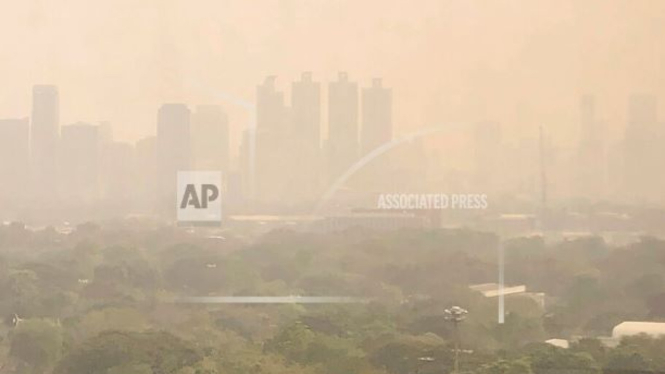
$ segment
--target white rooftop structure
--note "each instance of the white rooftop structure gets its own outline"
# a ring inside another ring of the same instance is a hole
[[[483,284],[472,285],[468,287],[475,291],[477,291],[483,294],[483,296],[490,298],[494,297],[498,297],[501,293],[505,296],[506,295],[518,294],[526,292],[526,285],[510,286],[504,286],[502,292],[499,289],[499,284],[495,283],[487,283]]]
[[[636,322],[626,321],[614,327],[612,334],[612,338],[617,339],[628,336],[633,336],[641,334],[645,334],[654,337],[665,336],[665,323],[653,322]]]
[[[549,344],[556,347],[567,349],[569,348],[569,341],[564,339],[560,339],[554,338],[556,339],[550,339],[545,341],[545,343]]]

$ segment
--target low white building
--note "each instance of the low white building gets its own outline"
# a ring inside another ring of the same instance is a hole
[[[656,338],[656,337],[665,336],[665,323],[659,322],[643,322],[627,321],[619,324],[620,325],[615,326],[612,332],[612,338],[618,340],[624,337],[633,336],[643,334]]]
[[[544,342],[553,346],[561,348],[568,349],[570,345],[568,340],[564,339],[559,339],[555,338],[553,339],[549,339]]]
[[[665,337],[665,323],[659,322],[626,321],[615,326],[612,331],[612,336],[607,337],[603,336],[597,338],[604,346],[612,348],[617,347],[620,343],[622,338],[640,335],[643,334],[652,337],[652,338]]]
[[[541,309],[545,309],[545,294],[538,292],[528,292],[525,285],[504,286],[501,291],[498,283],[485,283],[483,284],[478,284],[469,286],[470,289],[481,293],[484,297],[491,298],[497,297],[501,295],[506,296],[515,296],[526,297],[534,300]]]
[[[526,285],[508,286],[504,286],[501,291],[499,284],[495,283],[485,283],[483,284],[472,285],[468,287],[475,291],[477,291],[483,294],[483,296],[490,298],[499,296],[501,294],[506,295],[526,293]]]

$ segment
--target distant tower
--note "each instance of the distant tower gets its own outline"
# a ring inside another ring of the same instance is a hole
[[[59,159],[61,176],[60,181],[60,194],[67,202],[72,204],[91,203],[97,200],[99,196],[100,141],[98,126],[85,123],[78,123],[67,126],[63,126]]]
[[[294,143],[291,152],[295,153],[292,158],[295,166],[294,170],[293,187],[301,199],[312,200],[320,192],[322,163],[320,139],[321,123],[320,83],[313,81],[311,73],[304,72],[300,81],[293,82],[291,103],[292,107],[291,114],[292,127],[290,141]]]
[[[359,159],[358,97],[358,87],[357,83],[349,81],[348,76],[345,72],[340,72],[338,76],[338,81],[329,83],[328,102],[328,130],[327,153],[329,165],[328,169],[329,179],[331,183]]]
[[[194,160],[194,165],[197,170],[201,170],[222,171],[226,177],[229,167],[230,149],[228,117],[221,106],[215,105],[201,105],[196,107],[195,111],[192,115],[192,149]]]
[[[606,192],[606,155],[603,134],[604,130],[603,123],[596,118],[595,109],[595,98],[589,94],[582,97],[580,104],[580,138],[578,152],[573,169],[573,173],[576,179],[574,195],[595,199],[602,198]]]
[[[656,171],[662,169],[663,146],[660,139],[662,132],[658,124],[657,109],[657,97],[650,95],[632,95],[629,100],[627,117],[628,121],[625,134],[624,145],[624,192],[631,200],[651,201],[662,195],[663,181],[662,176]]]
[[[474,183],[480,190],[490,192],[496,192],[500,185],[505,179],[501,172],[502,164],[502,131],[501,124],[497,122],[487,121],[477,123],[474,127],[473,137],[474,143]]]
[[[57,87],[52,85],[35,85],[33,89],[31,128],[31,164],[35,196],[40,196],[47,200],[55,196],[57,181],[57,146],[59,134],[59,96]]]
[[[292,109],[292,113],[293,129],[297,137],[301,138],[306,145],[312,150],[318,152],[320,145],[321,112],[320,91],[320,83],[312,81],[312,75],[309,71],[302,74],[300,81],[293,82],[292,87],[292,97],[291,101]]]
[[[537,215],[537,219],[536,224],[539,230],[545,235],[545,233],[550,227],[550,217],[548,203],[548,156],[548,150],[546,140],[546,135],[543,126],[539,126],[539,133],[538,146],[539,152],[538,159],[539,157],[540,191],[540,200],[539,211]]]
[[[289,157],[291,154],[287,146],[289,138],[288,117],[288,112],[284,102],[284,94],[276,89],[276,77],[270,76],[265,79],[264,83],[257,87],[256,150],[256,198],[265,202],[282,202],[289,192],[287,188],[288,182],[286,175],[292,172],[290,168],[292,161]]]
[[[111,204],[110,208],[119,209],[119,211],[126,211],[129,207],[136,209],[137,196],[140,196],[140,184],[137,178],[137,169],[135,149],[133,145],[129,143],[114,141],[105,143],[104,136],[100,132],[101,159],[100,157],[100,178],[102,198]],[[100,131],[103,129],[100,124]]]
[[[392,114],[392,90],[382,87],[382,81],[379,77],[372,80],[372,86],[368,88],[364,88],[362,94],[362,126],[361,137],[362,153],[367,154],[382,145],[391,141],[393,133]]]
[[[362,110],[362,125],[360,134],[361,156],[364,156],[392,140],[393,133],[392,114],[392,90],[383,87],[381,78],[374,78],[371,86],[362,90],[361,104]],[[384,190],[393,186],[394,182],[393,174],[397,167],[396,154],[392,153],[373,162],[365,167],[358,180],[363,189],[371,191]]]
[[[99,139],[101,144],[106,144],[110,143],[114,141],[114,137],[113,128],[110,122],[108,121],[103,121],[99,122],[99,129],[98,127],[99,135]]]
[[[185,104],[165,104],[160,107],[157,118],[156,158],[157,166],[157,182],[155,193],[160,201],[160,208],[169,209],[175,206],[175,196],[177,177],[177,172],[190,170],[191,164],[190,111]]]
[[[26,187],[29,176],[29,122],[27,118],[22,119],[6,119],[0,120],[0,202],[4,208],[8,203],[21,204],[26,194]]]
[[[643,94],[630,95],[629,101],[628,114],[628,120],[630,125],[635,128],[643,129],[649,131],[655,130],[658,118],[657,113],[658,100],[656,96]]]
[[[155,207],[156,201],[159,197],[155,191],[159,191],[157,188],[157,178],[158,174],[156,169],[157,161],[157,139],[155,135],[138,140],[135,146],[135,157],[137,178],[135,183],[136,189],[136,194],[139,198],[139,208],[142,210],[150,210]]]
[[[581,98],[580,105],[580,121],[583,127],[582,128],[583,138],[591,138],[595,137],[595,128],[591,125],[596,121],[595,114],[595,97],[591,95],[585,95]]]
[[[547,209],[548,199],[548,190],[547,167],[547,152],[545,142],[545,136],[543,126],[539,126],[539,149],[540,171],[540,176],[541,208],[544,213]]]
[[[276,76],[267,76],[262,85],[257,86],[257,127],[259,131],[283,131],[286,124],[286,108],[284,102],[284,94],[276,89]]]

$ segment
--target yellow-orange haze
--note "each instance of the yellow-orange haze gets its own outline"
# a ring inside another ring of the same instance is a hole
[[[125,0],[103,1],[75,0],[4,1],[0,15],[0,118],[29,116],[31,85],[38,83],[58,84],[61,98],[61,122],[111,120],[118,139],[134,140],[154,132],[156,110],[162,102],[182,101],[191,104],[219,102],[219,91],[253,100],[254,88],[268,74],[277,75],[284,90],[301,71],[312,71],[316,79],[325,82],[334,79],[339,69],[366,85],[373,76],[381,76],[394,91],[396,127],[399,132],[434,122],[491,119],[502,122],[510,132],[531,132],[540,123],[550,126],[553,134],[567,140],[576,136],[577,104],[580,93],[596,93],[601,116],[607,119],[615,135],[622,130],[627,95],[636,92],[662,94],[665,89],[665,1],[657,0],[338,0]],[[239,114],[231,120],[236,134],[244,125]]]

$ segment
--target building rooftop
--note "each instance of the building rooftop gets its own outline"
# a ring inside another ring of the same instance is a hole
[[[485,297],[496,297],[500,295],[499,286],[497,283],[486,283],[482,284],[472,285],[468,287],[475,291],[481,292]],[[514,286],[503,286],[503,295],[517,294],[526,292],[526,285],[518,285]]]
[[[645,322],[627,321],[621,323],[614,327],[612,334],[612,338],[619,339],[626,336],[632,336],[641,334],[645,334],[654,337],[661,336],[665,336],[665,323],[659,322]]]

